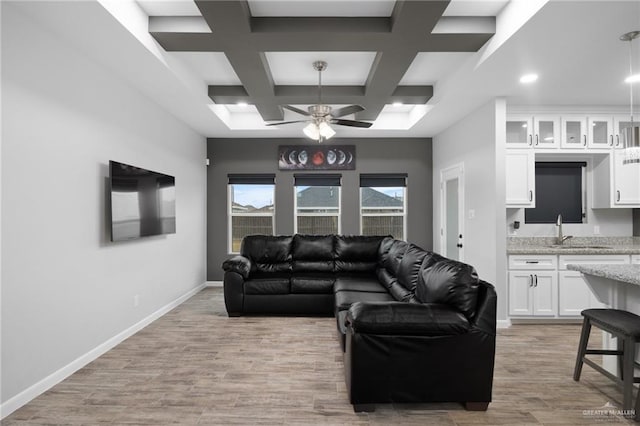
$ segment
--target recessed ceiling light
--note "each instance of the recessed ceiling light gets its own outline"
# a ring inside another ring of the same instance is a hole
[[[640,81],[640,74],[635,74],[628,77],[624,80],[626,84],[627,83],[634,83]]]
[[[248,105],[248,103],[246,102],[238,102],[236,105],[239,107],[247,107]]]
[[[526,74],[522,76],[521,76],[519,81],[524,84],[532,83],[536,81],[538,78],[538,76],[539,75],[531,73],[533,74]]]
[[[396,101],[397,102],[393,102],[392,105],[394,107],[399,107],[403,105],[403,103],[402,102]]]

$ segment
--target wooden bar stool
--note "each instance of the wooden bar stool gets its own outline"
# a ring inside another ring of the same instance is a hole
[[[640,341],[640,316],[627,311],[615,309],[587,309],[581,312],[584,319],[573,377],[575,381],[579,381],[583,364],[585,363],[623,387],[623,410],[627,411],[635,408],[635,419],[640,421],[640,398],[636,399],[635,407],[632,407],[633,389],[633,384],[640,382],[640,377],[634,377],[634,373],[636,350],[636,343]],[[594,349],[587,349],[590,331],[592,325],[610,333],[618,339],[618,350]],[[591,354],[612,355],[620,356],[618,370],[621,377],[616,376],[586,357]]]

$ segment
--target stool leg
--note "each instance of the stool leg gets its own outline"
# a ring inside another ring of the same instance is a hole
[[[635,340],[630,337],[624,339],[623,348],[623,391],[623,410],[631,410],[632,406],[633,387],[634,379],[634,369],[635,347]]]
[[[622,381],[625,378],[623,364],[624,364],[623,357],[622,355],[618,355],[616,360],[617,362],[617,368],[618,376]],[[617,346],[617,350],[623,353],[624,355],[624,340],[620,337],[616,337]]]
[[[587,347],[590,333],[591,329],[591,324],[589,318],[584,318],[578,350],[576,362],[574,372],[573,378],[575,381],[579,381],[582,369],[583,364],[583,360]]]

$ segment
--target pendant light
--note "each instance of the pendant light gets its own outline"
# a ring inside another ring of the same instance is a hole
[[[622,129],[622,137],[624,145],[624,157],[623,164],[640,163],[640,127],[634,122],[633,111],[633,84],[638,81],[637,76],[634,76],[633,71],[633,41],[640,36],[640,31],[633,31],[623,34],[620,38],[621,41],[629,42],[629,77],[624,81],[629,84],[630,110],[630,116],[631,126],[626,128]]]

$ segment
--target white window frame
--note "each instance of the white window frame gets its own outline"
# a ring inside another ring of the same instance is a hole
[[[407,208],[408,204],[407,195],[408,194],[407,185],[403,187],[403,214],[395,213],[390,213],[386,214],[382,213],[368,214],[364,214],[363,211],[362,200],[363,202],[362,193],[363,188],[373,188],[371,187],[360,187],[359,196],[359,218],[360,224],[359,231],[362,236],[363,232],[363,217],[368,216],[368,217],[385,216],[399,216],[403,217],[403,240],[407,242]],[[386,208],[382,207],[381,208],[377,208],[377,210],[382,210]],[[393,209],[393,207],[387,207],[387,209]]]
[[[341,233],[342,199],[342,190],[341,186],[329,185],[323,187],[332,187],[337,188],[339,192],[338,201],[337,214],[329,213],[316,213],[298,214],[298,206],[297,204],[298,192],[297,188],[300,186],[293,185],[294,193],[294,233],[298,233],[298,216],[305,216],[309,217],[314,216],[329,216],[333,217],[337,216],[338,220],[337,222],[338,226],[337,234],[340,235]],[[316,209],[327,208],[327,206],[320,206],[316,207],[305,207],[305,209]],[[306,185],[300,185],[303,186],[308,186]]]
[[[275,222],[276,214],[275,191],[275,184],[272,184],[274,196],[273,199],[273,209],[272,213],[263,213],[243,214],[233,213],[232,202],[232,187],[235,185],[243,185],[241,184],[227,184],[227,236],[228,234],[227,248],[228,254],[239,254],[239,252],[233,252],[233,242],[232,223],[233,217],[243,216],[252,217],[272,217],[272,235],[275,235]]]

